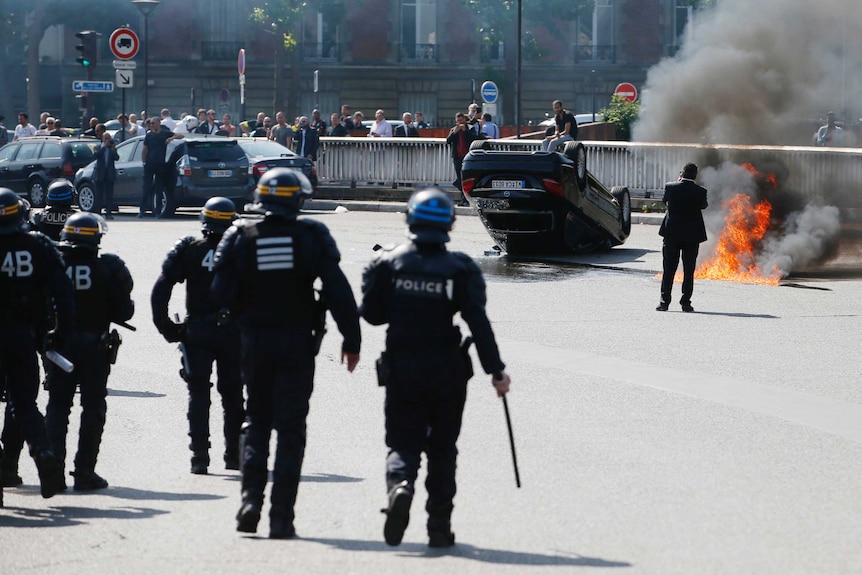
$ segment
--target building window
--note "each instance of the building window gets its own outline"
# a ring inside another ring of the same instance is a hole
[[[694,7],[690,5],[677,4],[674,11],[674,38],[673,43],[669,48],[669,56],[673,56],[685,40],[685,34],[687,29],[687,25],[692,21],[693,15]]]
[[[436,62],[437,58],[436,31],[436,0],[402,0],[401,4],[400,49],[400,59],[403,60]]]
[[[317,59],[328,60],[339,60],[337,37],[337,24],[320,12],[311,13],[304,21],[302,31],[301,53],[303,60]]]
[[[613,63],[615,59],[614,14],[613,0],[596,0],[592,14],[579,18],[577,41],[575,48],[575,61],[600,62]]]
[[[204,11],[198,21],[202,29],[200,37],[214,40],[206,40],[201,42],[202,60],[228,60],[236,58],[239,49],[244,47],[245,20],[236,17],[236,11],[235,0],[211,0],[200,8]]]

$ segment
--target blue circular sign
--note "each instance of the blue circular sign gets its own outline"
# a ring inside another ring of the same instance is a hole
[[[485,81],[481,86],[481,95],[484,102],[489,104],[494,103],[497,101],[499,94],[497,85],[491,81]]]

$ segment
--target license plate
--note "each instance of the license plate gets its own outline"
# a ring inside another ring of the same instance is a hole
[[[491,187],[494,189],[523,189],[525,186],[525,181],[521,180],[494,180]]]
[[[208,170],[208,176],[212,178],[223,178],[232,176],[232,170]]]

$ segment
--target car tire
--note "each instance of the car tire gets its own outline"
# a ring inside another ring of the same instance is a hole
[[[37,178],[31,181],[28,185],[28,196],[31,207],[38,208],[46,207],[46,184]]]
[[[88,182],[80,185],[77,191],[78,202],[77,202],[80,209],[85,212],[97,212],[97,207],[96,194],[93,183]]]
[[[619,202],[621,211],[620,218],[622,235],[625,237],[629,236],[631,232],[632,217],[631,210],[631,196],[628,188],[624,186],[616,186],[612,188],[611,193],[615,199]]]
[[[586,191],[588,178],[586,149],[582,143],[575,141],[570,141],[565,143],[564,151],[564,155],[570,159],[575,163],[576,183],[580,192]]]
[[[170,218],[174,216],[176,210],[176,206],[172,196],[166,189],[162,189],[154,194],[153,199],[153,213],[158,218]]]

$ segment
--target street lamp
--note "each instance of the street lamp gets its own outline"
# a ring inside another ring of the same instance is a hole
[[[148,77],[149,45],[148,22],[149,16],[160,4],[160,0],[132,0],[132,4],[139,10],[144,17],[144,104],[143,108],[149,115],[148,102],[148,88],[149,84]]]

